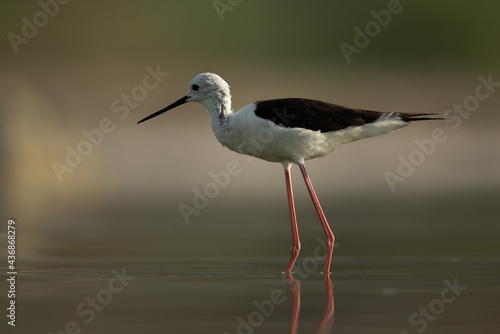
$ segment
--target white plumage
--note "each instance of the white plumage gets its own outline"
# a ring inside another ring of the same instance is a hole
[[[259,117],[255,115],[256,103],[249,104],[235,113],[231,108],[230,86],[218,75],[209,73],[204,73],[197,76],[191,81],[187,100],[202,103],[210,114],[212,129],[218,141],[224,146],[236,152],[253,156],[271,162],[291,163],[300,164],[307,160],[328,155],[337,147],[342,144],[391,132],[399,129],[407,125],[400,117],[390,113],[384,114],[375,122],[358,126],[352,126],[342,130],[327,132],[314,131],[297,127],[289,128]],[[193,86],[199,88],[193,91]]]

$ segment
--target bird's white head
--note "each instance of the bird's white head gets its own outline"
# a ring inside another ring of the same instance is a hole
[[[210,73],[203,73],[198,75],[191,81],[188,92],[187,96],[189,96],[188,101],[196,101],[201,103],[204,101],[212,99],[223,99],[226,95],[230,95],[230,88],[226,81],[216,74]]]
[[[230,88],[226,81],[216,74],[210,73],[203,73],[196,76],[190,83],[187,95],[163,109],[139,121],[138,124],[142,123],[149,119],[157,116],[169,110],[188,102],[198,102],[205,106],[212,117],[217,117],[222,118],[232,112],[231,107],[231,101]]]

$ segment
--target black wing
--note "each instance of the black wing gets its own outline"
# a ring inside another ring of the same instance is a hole
[[[383,115],[390,114],[382,112],[350,108],[320,101],[300,98],[285,98],[280,99],[261,101],[256,102],[256,108],[255,113],[257,116],[271,121],[278,125],[289,127],[299,127],[322,132],[337,131],[352,126],[359,126],[374,122]],[[437,118],[422,117],[435,114],[431,113],[421,113],[417,114],[401,113],[393,113],[394,116],[399,116],[403,120],[408,122],[412,121],[434,119],[441,119]]]

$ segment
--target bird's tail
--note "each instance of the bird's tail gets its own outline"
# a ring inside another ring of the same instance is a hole
[[[442,117],[427,117],[430,116],[437,115],[437,113],[400,113],[396,115],[399,116],[403,121],[408,122],[418,121],[429,120],[444,120],[444,118]]]

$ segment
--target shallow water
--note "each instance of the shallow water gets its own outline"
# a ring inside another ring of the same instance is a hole
[[[282,271],[288,259],[214,259],[205,262],[185,261],[146,261],[134,259],[115,259],[63,260],[54,258],[34,261],[24,260],[18,275],[16,332],[23,333],[98,333],[288,333],[297,328],[297,333],[437,333],[498,333],[500,306],[500,261],[492,260],[451,258],[447,259],[404,258],[334,257],[329,280],[320,273],[322,263],[312,257],[297,260],[293,279],[287,279]]]
[[[331,216],[336,237],[330,276],[326,280],[321,273],[324,253],[321,228],[313,208],[299,211],[302,250],[294,267],[293,280],[283,274],[288,258],[290,245],[286,206],[278,218],[273,204],[253,210],[243,207],[210,207],[197,222],[187,225],[165,217],[175,216],[163,204],[107,205],[90,212],[75,212],[70,216],[50,216],[31,226],[19,217],[16,295],[16,328],[10,328],[5,321],[0,326],[0,332],[33,333],[210,333],[227,334],[296,333],[500,333],[500,251],[498,244],[497,196],[486,193],[460,197],[447,196],[417,201],[411,198],[397,205],[390,202],[391,210],[377,210],[388,205],[381,199],[359,210],[351,205],[352,200],[336,201],[334,208],[326,207],[327,215]],[[0,281],[0,302],[6,306],[7,281]],[[0,261],[0,272],[6,273],[6,261]]]

